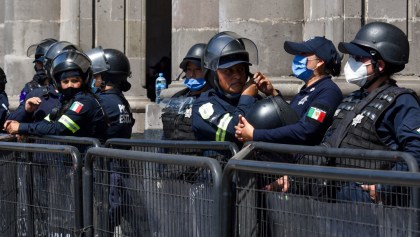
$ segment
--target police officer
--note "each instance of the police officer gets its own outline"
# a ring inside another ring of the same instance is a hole
[[[249,109],[252,104],[257,100],[258,87],[265,92],[269,89],[272,94],[273,89],[271,83],[267,80],[259,86],[252,80],[248,80],[250,75],[249,66],[258,61],[258,52],[256,46],[252,41],[233,32],[221,32],[212,37],[208,43],[203,56],[203,66],[206,71],[205,78],[212,88],[202,94],[195,100],[192,110],[192,124],[194,133],[198,140],[217,141],[229,141],[238,142],[235,136],[235,130],[234,126],[238,123],[239,115],[244,115]]]
[[[329,147],[356,148],[362,148],[372,150],[387,150],[407,152],[412,155],[420,162],[420,121],[419,117],[420,111],[419,98],[412,90],[398,87],[392,75],[403,70],[409,59],[409,43],[406,35],[397,27],[388,23],[380,22],[372,22],[362,27],[350,43],[343,42],[339,43],[339,50],[344,53],[349,54],[349,58],[344,68],[344,72],[347,82],[357,85],[361,89],[352,93],[342,101],[335,113],[333,123],[327,132],[323,144]],[[353,200],[371,202],[389,202],[390,200],[380,200],[380,193],[388,193],[393,192],[392,187],[377,185],[361,185],[361,189],[357,184],[357,188],[344,187],[337,192],[337,199]],[[407,170],[407,166],[398,163],[391,169],[396,170]],[[363,167],[367,169],[376,167]]]
[[[163,138],[170,140],[196,140],[192,129],[192,119],[191,115],[192,111],[192,105],[195,99],[200,96],[200,94],[210,88],[204,77],[204,71],[201,67],[201,59],[205,50],[206,44],[202,43],[199,43],[192,46],[188,51],[179,66],[185,74],[185,77],[183,83],[186,87],[173,95],[162,112],[162,119],[164,134]]]
[[[257,126],[256,128],[242,116],[236,130],[236,135],[240,141],[259,141],[289,144],[316,145],[320,143],[325,132],[331,124],[334,112],[341,101],[343,97],[341,91],[330,77],[340,75],[341,63],[341,58],[332,42],[324,37],[315,37],[303,42],[294,42],[286,41],[283,48],[290,54],[295,55],[292,64],[292,70],[297,79],[302,80],[305,84],[300,90],[298,94],[293,97],[290,103],[290,107],[295,111],[299,118],[297,122],[288,125],[275,128],[263,129]],[[255,125],[267,122],[267,118],[261,117]],[[266,78],[261,73],[260,78]]]
[[[38,87],[29,92],[26,96],[25,102],[20,104],[17,109],[10,114],[7,119],[10,120],[15,120],[19,122],[35,122],[42,121],[52,110],[61,106],[60,95],[56,87],[57,87],[55,81],[51,77],[50,70],[52,59],[56,57],[60,53],[64,50],[71,49],[77,49],[76,46],[66,41],[59,41],[51,44],[45,51],[42,57],[43,65],[46,72],[47,80],[45,85]]]
[[[59,86],[58,90],[62,93],[61,101],[62,105],[59,109],[52,112],[42,121],[33,123],[22,123],[12,120],[5,121],[5,129],[8,133],[13,134],[48,135],[70,135],[75,136],[103,138],[106,127],[105,117],[102,108],[91,92],[89,87],[91,80],[91,60],[83,53],[76,50],[66,50],[61,53],[52,61],[51,68],[51,74]]]
[[[0,123],[2,124],[5,122],[6,118],[9,113],[9,104],[8,97],[5,91],[5,86],[7,82],[6,76],[2,68],[0,68],[0,104],[1,102],[0,109]]]
[[[134,120],[129,103],[124,96],[122,92],[128,91],[131,86],[127,79],[131,74],[130,64],[128,59],[125,54],[118,50],[114,49],[103,49],[99,46],[88,51],[86,53],[92,61],[92,68],[94,79],[91,84],[91,89],[99,99],[107,117],[108,123],[108,127],[106,131],[106,139],[115,138],[130,138],[135,120]],[[115,226],[121,225],[121,217],[126,216],[134,217],[132,212],[129,216],[131,197],[127,194],[126,179],[122,174],[129,172],[128,167],[128,163],[120,160],[112,160],[109,162],[110,176],[110,182],[108,220],[109,231],[113,234]],[[127,222],[133,223],[130,235],[135,236],[140,235],[133,222],[126,217]]]
[[[26,83],[24,87],[21,92],[19,100],[20,105],[23,105],[25,100],[28,93],[34,89],[49,84],[48,77],[44,68],[44,59],[45,53],[50,46],[58,40],[53,39],[49,38],[41,41],[40,43],[32,45],[28,47],[27,54],[28,57],[35,55],[35,59],[33,62],[34,64],[35,74],[30,82]]]
[[[131,84],[128,82],[127,78],[131,76],[130,64],[128,59],[125,54],[118,50],[114,49],[103,49],[100,47],[87,51],[86,54],[91,57],[94,77],[91,87],[92,91],[96,93],[108,119],[109,126],[107,130],[106,139],[115,138],[130,138],[134,121],[131,109],[129,103],[124,96],[122,92],[126,92],[131,88]]]

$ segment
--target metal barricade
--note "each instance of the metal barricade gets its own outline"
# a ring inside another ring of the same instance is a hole
[[[84,205],[85,227],[88,231],[87,236],[97,235],[102,236],[120,233],[124,236],[220,236],[220,187],[221,169],[219,163],[214,159],[206,157],[156,153],[104,148],[90,148],[85,157],[84,182]],[[109,166],[104,170],[101,164],[111,164],[110,160],[117,164],[125,163],[129,166],[115,168],[112,173],[117,174],[123,177],[119,182],[109,182]],[[119,207],[110,212],[114,204]],[[108,192],[119,192],[114,194]]]
[[[68,145],[70,145],[76,147],[79,151],[82,157],[84,156],[87,150],[88,149],[92,147],[100,147],[101,145],[100,141],[98,139],[89,137],[85,137],[65,136],[50,135],[46,135],[44,136],[29,136],[26,141],[26,142],[30,143],[45,144]]]
[[[48,146],[43,145],[9,142],[0,142],[0,212],[2,216],[0,227],[0,236],[79,236],[83,226],[82,205],[82,170],[80,162],[80,155],[76,148],[69,146],[52,145]]]
[[[418,184],[419,175],[417,162],[411,155],[399,152],[358,150],[352,149],[336,149],[321,147],[315,147],[262,143],[253,143],[246,146],[228,162],[223,174],[222,189],[223,196],[222,209],[223,236],[402,236],[419,235],[419,199]],[[283,162],[292,163],[294,157],[303,157],[300,155],[310,155],[312,161],[327,160],[331,158],[344,158],[353,161],[362,159],[408,165],[410,172],[354,168],[332,167],[317,165],[288,164]],[[376,184],[386,187],[371,199],[368,192],[362,190],[361,187]],[[279,177],[289,176],[288,183],[289,187],[285,193],[281,188],[274,190],[272,185],[280,182]],[[262,159],[267,159],[267,154],[272,154],[271,158],[281,162],[274,163],[259,160],[261,151],[265,152]]]
[[[116,138],[106,140],[105,147],[114,148],[118,148],[129,149],[137,151],[154,152],[172,154],[192,155],[210,157],[218,160],[223,167],[231,157],[235,155],[239,150],[236,144],[229,142],[200,141],[190,141],[184,140],[180,141],[166,140],[141,140],[125,139]]]

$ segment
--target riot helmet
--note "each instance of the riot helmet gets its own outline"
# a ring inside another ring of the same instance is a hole
[[[409,60],[409,43],[407,37],[403,31],[397,27],[391,24],[383,22],[373,22],[368,24],[367,24],[360,29],[353,40],[349,43],[341,42],[338,47],[341,52],[357,56],[372,57],[373,60],[382,59],[386,62],[388,66],[394,68],[388,72],[392,73],[402,71]]]
[[[0,83],[5,83],[3,84],[7,83],[7,80],[6,75],[1,67],[0,68]]]
[[[269,96],[254,103],[248,112],[245,116],[248,122],[252,125],[257,129],[271,129],[295,123],[299,120],[299,116],[297,114],[283,98],[279,96]]]
[[[188,63],[189,62],[195,63],[197,66],[201,67],[201,60],[205,50],[206,44],[202,43],[199,43],[194,45],[190,48],[185,56],[179,66],[183,71],[185,71]]]
[[[92,69],[93,75],[95,75],[106,71],[110,69],[110,65],[106,59],[104,51],[101,46],[94,48],[85,52],[86,54],[90,59],[92,63]]]
[[[245,64],[248,72],[249,72],[249,65],[258,64],[258,51],[254,42],[247,38],[245,38],[233,32],[225,31],[226,32],[221,32],[212,37],[208,43],[205,49],[202,61],[202,66],[206,71],[206,79],[212,86],[214,88],[229,98],[235,98],[239,95],[232,95],[225,92],[219,87],[219,80],[216,73],[217,69],[229,68],[237,64]]]
[[[83,89],[88,88],[91,78],[91,61],[88,56],[77,50],[71,49],[69,50],[65,50],[60,53],[52,60],[51,65],[51,74],[54,79],[58,85],[62,84],[60,82],[63,77],[64,73],[71,71],[72,72],[77,72],[74,75],[80,76],[83,81],[82,85]]]
[[[35,55],[35,60],[33,61],[34,63],[37,62],[44,63],[44,56],[48,48],[53,44],[57,42],[57,40],[56,39],[48,38],[43,40],[40,43],[29,46],[27,50],[27,56],[30,57],[33,55]]]
[[[125,92],[131,88],[131,84],[127,80],[128,77],[131,77],[131,72],[130,63],[126,55],[122,52],[116,49],[110,49],[104,49],[105,57],[110,66],[108,70],[102,73],[102,78],[105,82],[105,83],[113,86],[120,89]]]
[[[62,52],[62,51],[71,49],[81,51],[79,52],[83,51],[78,47],[75,45],[69,42],[65,41],[58,41],[60,42],[53,43],[47,50],[44,57],[44,67],[47,72],[49,77],[51,77],[51,65],[52,61],[56,56]]]

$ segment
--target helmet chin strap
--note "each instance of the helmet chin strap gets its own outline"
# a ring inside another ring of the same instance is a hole
[[[364,89],[365,89],[369,88],[372,84],[378,80],[380,76],[380,72],[376,57],[376,53],[375,51],[371,51],[370,53],[372,56],[371,63],[372,67],[373,65],[374,71],[372,75],[374,76],[371,80],[367,80],[367,82],[361,87]]]

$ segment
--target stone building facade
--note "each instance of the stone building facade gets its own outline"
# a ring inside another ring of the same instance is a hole
[[[385,21],[400,27],[408,36],[411,48],[410,62],[398,77],[401,86],[408,87],[420,92],[419,80],[420,70],[418,66],[420,59],[419,39],[420,35],[420,0],[395,1],[391,0],[268,0],[261,1],[249,0],[78,0],[0,0],[0,65],[5,71],[8,78],[7,91],[12,107],[17,106],[18,96],[23,84],[31,79],[33,74],[32,59],[26,56],[26,51],[29,46],[45,38],[52,38],[69,41],[80,46],[84,50],[101,45],[105,48],[116,48],[126,53],[130,60],[132,71],[132,88],[126,95],[136,113],[136,125],[135,132],[143,132],[145,125],[144,115],[146,106],[151,103],[145,89],[146,79],[152,65],[156,64],[163,55],[171,58],[172,78],[176,78],[181,71],[178,66],[189,47],[197,42],[205,42],[218,31],[231,30],[253,40],[259,49],[259,64],[252,67],[252,71],[261,71],[273,78],[278,88],[287,96],[291,96],[298,91],[301,85],[299,81],[289,77],[291,56],[283,51],[283,41],[301,41],[316,35],[324,35],[335,43],[351,40],[362,25],[372,21]],[[355,88],[346,84],[341,76],[335,79],[345,94]],[[174,80],[166,94],[180,88],[182,84]]]

